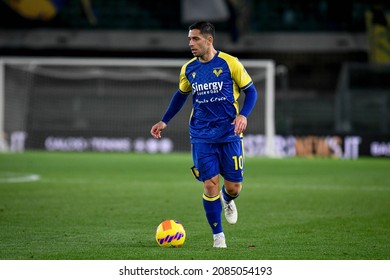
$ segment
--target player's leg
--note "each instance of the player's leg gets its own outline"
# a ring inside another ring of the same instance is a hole
[[[223,209],[225,213],[225,217],[230,224],[236,224],[238,217],[238,212],[234,200],[238,197],[240,193],[242,188],[242,184],[244,167],[243,148],[242,141],[238,142],[226,143],[222,146],[221,145],[222,152],[220,153],[221,157],[221,163],[222,169],[221,173],[224,178],[224,184],[221,191],[221,197]]]
[[[219,191],[219,175],[217,175],[212,178],[204,181],[203,205],[208,222],[214,235],[219,234],[223,231],[222,228],[221,218],[222,208]]]
[[[219,170],[218,157],[217,157],[212,144],[193,144],[192,149],[194,164],[199,173],[199,179],[204,182],[203,201],[203,206],[205,211],[206,217],[212,231],[214,240],[214,247],[221,248],[225,248],[226,246],[225,239],[223,231],[221,218],[222,214],[222,207],[219,190]]]
[[[221,191],[223,195],[223,198],[228,202],[237,198],[241,192],[242,187],[242,183],[240,182],[232,182],[228,180],[224,179],[224,184]]]
[[[238,198],[239,192],[238,191],[236,196],[231,195],[226,189],[229,189],[225,186],[229,186],[233,185],[235,190],[238,189],[242,189],[237,187],[236,188],[237,184],[241,185],[240,183],[230,182],[226,180],[225,179],[225,183],[222,187],[222,188],[220,196],[221,196],[222,207],[225,214],[226,219],[229,224],[233,225],[237,223],[238,217],[238,213],[236,205],[234,201],[234,199]]]
[[[214,242],[213,247],[220,248],[226,248],[225,236],[223,232],[221,215],[222,217],[222,203],[220,198],[219,187],[219,175],[217,175],[212,178],[205,181],[204,185],[203,204],[207,220],[212,230]]]

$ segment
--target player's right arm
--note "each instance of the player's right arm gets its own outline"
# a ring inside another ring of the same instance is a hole
[[[181,109],[185,103],[189,95],[190,94],[182,93],[179,89],[173,96],[169,105],[161,121],[160,121],[153,126],[151,130],[151,135],[155,138],[161,138],[161,131],[165,129],[166,128],[168,123]]]
[[[191,85],[186,76],[186,68],[189,62],[193,61],[191,60],[182,66],[180,74],[179,88],[173,96],[169,105],[162,119],[152,127],[151,131],[151,135],[155,138],[161,138],[161,131],[166,128],[169,121],[180,111],[189,95],[192,89]]]
[[[162,121],[160,121],[154,125],[153,126],[151,129],[151,134],[154,138],[158,139],[161,138],[161,131],[165,129],[168,126]]]

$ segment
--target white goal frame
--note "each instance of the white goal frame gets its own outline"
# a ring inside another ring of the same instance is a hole
[[[14,57],[4,58],[0,58],[0,145],[5,142],[4,135],[4,114],[5,106],[4,102],[5,92],[5,75],[4,71],[5,65],[18,65],[18,64],[34,66],[35,65],[59,65],[70,66],[74,65],[85,66],[138,66],[143,67],[148,66],[177,67],[178,69],[188,60],[180,59],[161,59],[157,58],[149,59],[143,59],[131,58],[127,59],[107,58],[66,58],[52,57],[48,58],[42,57]],[[265,155],[269,157],[275,157],[275,118],[274,114],[275,100],[275,64],[273,60],[258,60],[252,59],[248,60],[242,59],[241,63],[246,67],[264,68],[266,73],[265,82],[265,140]]]

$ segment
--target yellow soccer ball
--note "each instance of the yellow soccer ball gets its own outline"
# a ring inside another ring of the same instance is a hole
[[[155,237],[157,242],[159,246],[164,247],[180,247],[184,244],[186,236],[186,234],[185,230],[183,226],[180,222],[170,219],[172,220],[166,220],[160,223],[158,227],[157,228]]]

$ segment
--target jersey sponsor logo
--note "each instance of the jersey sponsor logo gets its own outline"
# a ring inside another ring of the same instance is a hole
[[[225,101],[228,99],[225,97],[213,97],[209,99],[204,98],[202,99],[195,99],[195,102],[201,104],[210,103],[208,102],[212,103],[215,102]]]
[[[223,87],[223,82],[214,82],[199,84],[195,82],[191,84],[193,90],[193,94],[203,95],[216,93],[221,91]]]

